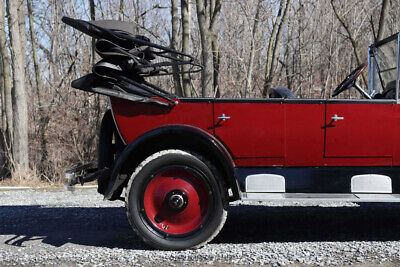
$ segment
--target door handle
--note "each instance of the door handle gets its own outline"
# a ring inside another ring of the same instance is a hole
[[[341,120],[344,120],[344,117],[338,117],[338,115],[336,114],[332,117],[330,118],[335,121]]]
[[[225,116],[227,115],[223,114],[219,117],[218,118],[218,119],[224,121],[231,118],[230,116]]]

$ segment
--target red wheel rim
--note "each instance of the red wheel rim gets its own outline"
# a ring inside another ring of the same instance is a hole
[[[174,167],[162,171],[156,174],[149,182],[145,188],[143,198],[143,203],[144,213],[153,228],[164,233],[171,235],[178,235],[187,234],[199,228],[204,223],[208,213],[210,201],[207,184],[201,175],[193,170],[181,167]],[[177,195],[181,195],[186,201],[178,211],[170,208],[169,201],[171,196],[177,192],[181,192]]]

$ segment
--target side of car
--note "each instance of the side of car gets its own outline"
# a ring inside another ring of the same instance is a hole
[[[399,143],[397,139],[400,113],[394,100],[295,100],[283,99],[249,100],[180,99],[178,105],[169,111],[152,105],[135,103],[118,99],[111,99],[115,132],[126,145],[113,166],[113,173],[107,181],[106,199],[119,199],[124,187],[128,218],[133,228],[152,246],[163,249],[181,249],[200,246],[210,240],[222,227],[226,213],[228,202],[240,199],[268,201],[302,200],[378,201],[400,201],[399,164]],[[189,206],[195,201],[197,206]]]
[[[202,69],[192,56],[150,42],[148,38],[134,34],[131,23],[111,21],[88,22],[64,17],[63,22],[96,39],[95,48],[102,59],[93,66],[92,72],[72,82],[73,88],[110,97],[111,110],[104,115],[99,136],[98,166],[84,165],[67,172],[69,186],[98,179],[98,191],[109,200],[125,200],[128,219],[132,227],[144,241],[156,248],[174,250],[200,247],[214,238],[221,229],[226,219],[229,202],[237,200],[250,201],[311,201],[318,200],[362,202],[400,202],[400,109],[399,85],[400,71],[400,38],[398,33],[370,46],[367,63],[362,64],[347,76],[332,93],[333,98],[354,87],[363,99],[299,99],[288,88],[278,87],[271,90],[270,99],[224,99],[180,98],[146,80],[150,77],[183,74],[176,66],[190,65],[189,72],[194,73]],[[368,66],[368,93],[357,83],[358,79]]]

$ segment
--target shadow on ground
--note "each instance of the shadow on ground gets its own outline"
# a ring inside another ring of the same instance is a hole
[[[272,242],[294,242],[317,241],[389,241],[400,240],[400,204],[370,204],[362,204],[358,207],[320,207],[318,206],[298,207],[236,206],[232,207],[232,211],[223,229],[214,241],[218,243],[249,243]]]
[[[319,241],[389,241],[400,240],[400,205],[390,204],[365,204],[359,207],[273,207],[242,205],[230,207],[228,219],[224,227],[212,243],[242,243]],[[58,247],[68,243],[82,245],[115,248],[148,249],[134,233],[130,228],[123,208],[94,208],[23,206],[0,206],[0,242],[15,246],[23,246],[28,242],[36,240]],[[7,238],[2,236],[7,234]]]

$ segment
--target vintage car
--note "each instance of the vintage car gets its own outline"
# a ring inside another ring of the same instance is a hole
[[[145,242],[158,249],[175,250],[200,247],[214,238],[221,229],[226,219],[229,203],[233,201],[311,201],[400,202],[400,121],[399,90],[399,34],[395,34],[369,47],[368,62],[357,68],[337,87],[331,99],[298,99],[286,88],[274,88],[268,99],[179,98],[147,82],[146,77],[171,73],[162,68],[187,64],[199,72],[199,67],[190,56],[149,42],[145,37],[135,36],[125,22],[87,22],[65,18],[64,22],[97,39],[96,50],[103,59],[93,67],[93,73],[75,81],[72,86],[79,89],[109,96],[111,109],[105,113],[99,134],[98,161],[97,168],[79,167],[67,173],[70,185],[98,179],[98,192],[108,200],[125,200],[128,219],[132,227]],[[341,93],[347,90],[358,90],[364,99],[341,99]],[[361,73],[368,68],[368,90],[363,90],[357,81]],[[150,63],[160,57],[165,59]]]

